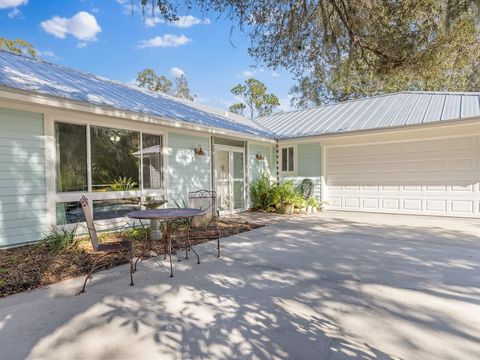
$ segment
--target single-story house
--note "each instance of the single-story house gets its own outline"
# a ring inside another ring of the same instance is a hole
[[[148,197],[167,199],[171,205],[182,203],[189,191],[205,188],[217,190],[219,210],[225,212],[246,210],[249,203],[249,183],[265,172],[278,179],[292,179],[298,183],[307,178],[313,180],[315,195],[328,202],[328,209],[376,212],[473,217],[480,217],[480,93],[401,92],[264,117],[254,121],[192,102],[181,100],[62,66],[0,50],[0,248],[39,240],[51,225],[62,225],[82,221],[82,215],[78,202],[83,194],[90,199],[96,222],[110,224]]]

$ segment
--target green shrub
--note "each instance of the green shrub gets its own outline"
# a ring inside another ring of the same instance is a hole
[[[317,197],[311,196],[306,201],[306,205],[308,206],[317,207],[315,208],[320,208],[320,203]]]
[[[67,230],[64,226],[53,226],[53,224],[50,228],[50,232],[42,239],[41,244],[43,244],[50,248],[54,253],[58,253],[62,251],[70,248],[74,246],[76,242],[75,235],[76,231],[76,227],[71,230]]]
[[[110,183],[110,186],[111,190],[116,191],[125,191],[137,188],[137,183],[130,178],[124,177],[120,177],[116,179],[115,179],[111,185]]]
[[[139,240],[144,240],[145,238],[150,236],[151,231],[150,227],[134,226],[131,227],[122,232],[122,234],[126,239]]]
[[[256,209],[269,211],[267,210],[273,206],[272,201],[272,191],[273,185],[270,180],[269,176],[267,174],[263,174],[262,176],[254,180],[251,184],[251,190],[252,208]]]
[[[299,208],[305,206],[305,201],[299,190],[295,186],[293,180],[286,180],[278,184],[272,184],[268,175],[264,174],[259,178],[253,181],[251,185],[252,208],[269,212],[277,212],[282,210],[285,205],[293,205]]]

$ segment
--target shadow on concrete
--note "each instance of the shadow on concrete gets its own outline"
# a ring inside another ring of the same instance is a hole
[[[215,259],[215,244],[208,243],[198,247],[202,258],[202,265],[182,261],[176,263],[176,277],[172,279],[154,262],[144,262],[136,276],[136,287],[128,287],[123,273],[128,271],[126,267],[104,272],[82,297],[70,296],[80,282],[73,281],[0,300],[0,342],[8,358],[116,358],[259,359],[391,359],[410,358],[433,359],[451,358],[474,359],[480,356],[480,271],[480,243],[471,228],[464,232],[443,227],[375,224],[357,221],[353,218],[332,215],[280,220],[273,225],[224,239],[224,258]]]

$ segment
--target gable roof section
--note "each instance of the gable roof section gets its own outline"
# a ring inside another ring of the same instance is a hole
[[[219,111],[209,112],[207,108],[188,101],[182,101],[166,95],[151,92],[133,85],[126,84],[63,66],[0,50],[0,85],[10,88],[42,94],[95,105],[104,106],[120,110],[160,117],[167,120],[184,122],[197,125],[207,126],[250,135],[273,138],[273,134],[261,126],[245,118],[240,121],[221,116]]]
[[[284,139],[329,134],[337,134],[368,130],[395,128],[410,125],[415,125],[480,117],[480,93],[412,92],[400,92],[344,102],[336,104],[323,106],[316,108],[272,115],[257,119],[258,123],[273,132],[280,139]]]

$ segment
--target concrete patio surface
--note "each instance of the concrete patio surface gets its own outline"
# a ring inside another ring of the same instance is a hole
[[[203,263],[198,266],[193,260],[176,262],[174,279],[152,259],[141,263],[135,277],[135,287],[128,287],[128,267],[123,266],[96,274],[86,293],[80,296],[72,295],[79,289],[82,279],[69,280],[49,287],[0,299],[0,358],[7,359],[326,359],[480,359],[480,220],[411,216],[328,212],[294,218],[247,213],[239,217],[266,223],[266,227],[223,239],[223,258],[215,258],[215,243],[208,243],[197,247]]]

